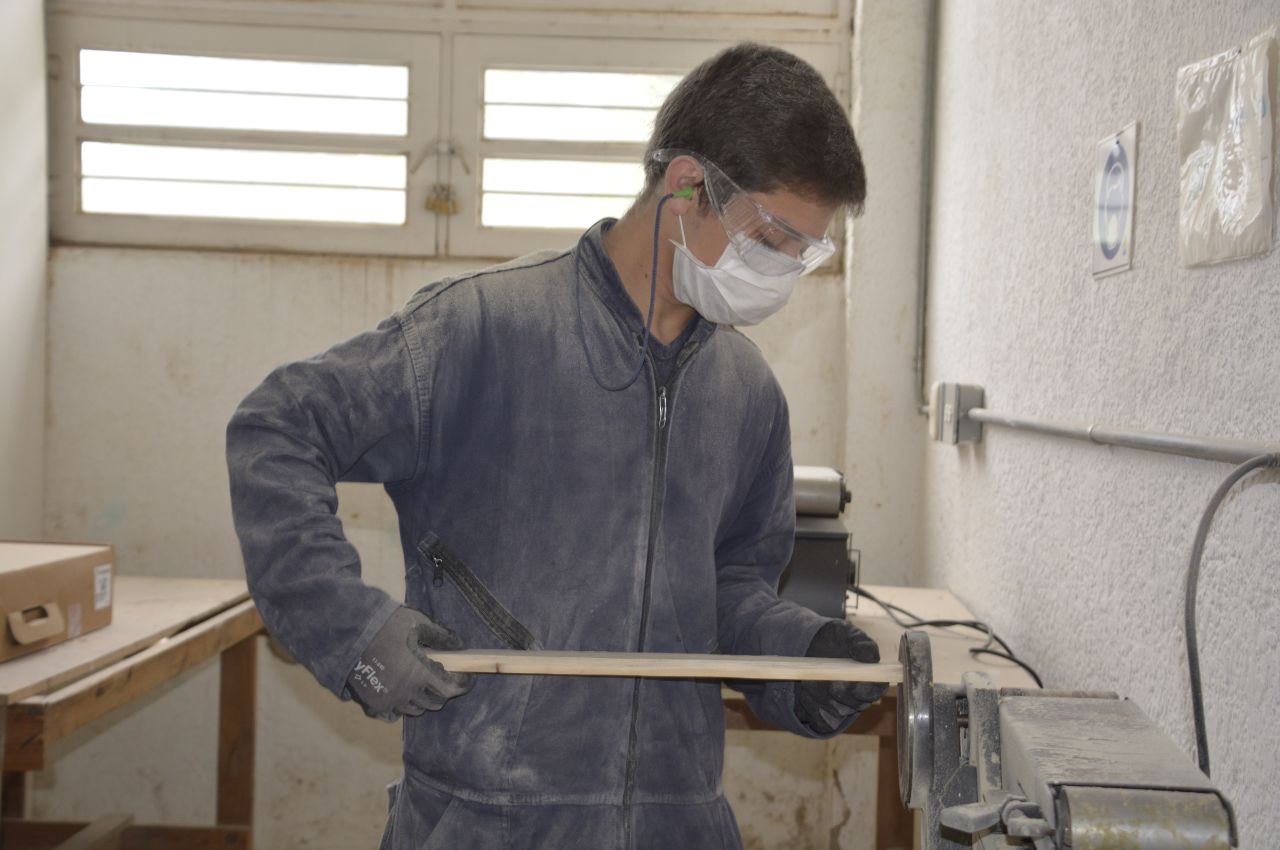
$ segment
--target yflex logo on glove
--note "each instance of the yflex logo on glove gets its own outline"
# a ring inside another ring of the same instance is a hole
[[[361,659],[353,671],[353,677],[359,682],[373,688],[375,693],[382,693],[387,690],[378,677],[378,671],[382,666],[375,657],[371,663]],[[372,665],[378,664],[377,669]]]

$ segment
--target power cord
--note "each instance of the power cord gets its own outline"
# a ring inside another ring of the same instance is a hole
[[[1031,666],[1018,658],[1007,643],[996,634],[988,623],[977,620],[966,620],[944,619],[926,620],[896,604],[885,602],[862,587],[851,587],[854,593],[880,606],[895,624],[905,629],[927,626],[943,628],[960,627],[972,629],[986,635],[987,639],[983,646],[968,649],[970,655],[989,655],[1010,661],[1028,673],[1040,688],[1044,687],[1041,678]],[[1000,649],[991,648],[993,644],[998,644]]]
[[[1252,458],[1234,469],[1213,494],[1202,516],[1193,545],[1187,577],[1184,616],[1198,765],[1207,778],[1210,774],[1210,762],[1201,682],[1196,623],[1196,592],[1205,543],[1216,512],[1230,490],[1246,475],[1261,468],[1280,466],[1280,454],[1264,454]]]

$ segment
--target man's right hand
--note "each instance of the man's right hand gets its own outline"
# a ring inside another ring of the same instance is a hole
[[[412,608],[401,606],[391,616],[364,651],[347,681],[353,695],[368,716],[393,722],[401,715],[417,716],[426,711],[438,711],[450,699],[466,693],[473,686],[470,675],[450,672],[425,655],[428,649],[457,650],[462,648],[462,643],[455,633]]]

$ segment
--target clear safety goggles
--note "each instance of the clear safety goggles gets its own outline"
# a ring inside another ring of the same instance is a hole
[[[746,265],[761,274],[773,276],[795,273],[806,274],[824,263],[834,253],[835,247],[830,237],[815,238],[800,231],[762,206],[712,162],[693,152],[675,149],[661,149],[652,153],[653,160],[667,164],[681,156],[692,157],[703,170],[703,189],[711,206],[730,240]]]

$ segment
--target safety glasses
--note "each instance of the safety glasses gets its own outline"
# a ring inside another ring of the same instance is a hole
[[[668,163],[681,156],[692,157],[703,169],[703,189],[711,206],[730,240],[746,265],[762,274],[774,276],[795,273],[806,274],[824,263],[834,253],[835,247],[828,235],[818,239],[800,231],[762,206],[712,162],[696,153],[675,149],[662,149],[652,153],[653,161]]]

